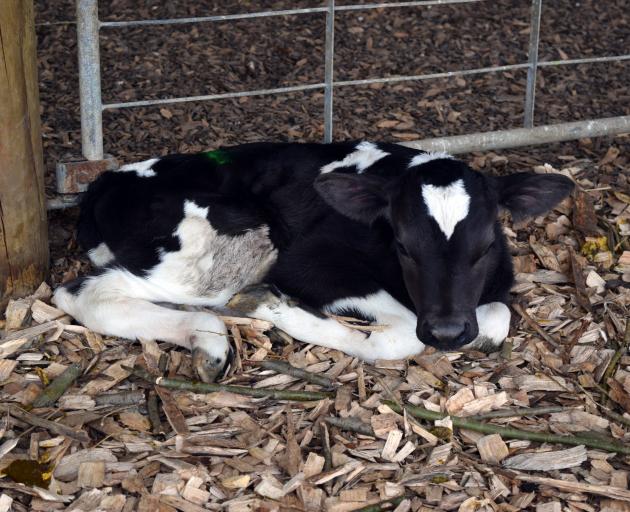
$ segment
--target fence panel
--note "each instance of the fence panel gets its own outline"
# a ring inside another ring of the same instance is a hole
[[[446,150],[452,153],[505,148],[562,141],[580,138],[616,134],[630,131],[630,115],[542,126],[534,126],[535,99],[537,70],[542,67],[625,61],[630,59],[630,54],[539,62],[538,53],[543,0],[532,0],[528,60],[522,63],[417,75],[407,75],[368,79],[334,81],[334,20],[337,12],[403,7],[418,8],[436,5],[473,3],[485,0],[429,0],[358,4],[335,6],[335,0],[327,0],[326,5],[318,7],[186,18],[100,22],[98,18],[98,0],[77,0],[77,21],[79,52],[82,152],[87,161],[97,161],[103,159],[102,111],[109,109],[130,108],[241,97],[280,94],[311,90],[324,90],[324,142],[332,141],[334,90],[339,87],[426,80],[492,73],[521,69],[527,69],[527,82],[524,103],[523,128],[414,141],[403,144],[417,148]],[[326,17],[324,78],[321,83],[215,94],[122,102],[102,104],[99,50],[99,29],[123,27],[201,23],[306,14],[320,13]],[[74,201],[56,201],[50,207],[62,207]]]

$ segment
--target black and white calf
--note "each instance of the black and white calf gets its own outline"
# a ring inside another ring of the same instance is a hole
[[[78,237],[99,272],[61,287],[55,292],[56,305],[93,330],[126,338],[153,338],[192,348],[196,370],[205,381],[215,378],[229,355],[225,325],[213,313],[181,311],[157,303],[231,307],[251,316],[268,320],[299,340],[337,349],[365,360],[404,358],[421,352],[426,344],[447,350],[471,344],[479,347],[498,346],[508,334],[510,314],[507,305],[513,277],[511,261],[497,216],[500,207],[507,208],[516,219],[543,214],[569,193],[573,183],[563,176],[525,173],[496,178],[482,175],[444,153],[426,153],[395,145],[364,142],[329,144],[249,144],[193,155],[175,155],[124,166],[118,171],[105,173],[91,185],[83,200]],[[369,335],[338,323],[323,313],[355,316],[386,327]],[[262,283],[272,287],[253,289],[248,286]]]

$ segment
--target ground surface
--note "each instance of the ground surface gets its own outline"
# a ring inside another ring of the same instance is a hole
[[[500,354],[429,353],[411,360],[365,365],[338,352],[303,345],[257,323],[231,328],[239,356],[223,383],[262,388],[319,391],[320,386],[257,366],[257,360],[280,360],[330,378],[334,397],[302,403],[247,397],[224,391],[204,395],[155,387],[126,370],[134,364],[172,377],[191,378],[189,354],[161,344],[105,339],[75,326],[50,307],[48,290],[10,305],[0,346],[1,400],[11,412],[0,428],[2,464],[9,476],[0,479],[0,510],[12,496],[14,510],[196,511],[201,510],[355,510],[365,505],[402,497],[398,510],[628,510],[630,457],[604,449],[492,437],[472,431],[394,413],[395,402],[464,417],[533,406],[533,411],[477,421],[535,432],[578,435],[630,444],[630,358],[624,338],[630,301],[629,203],[630,137],[621,136],[466,156],[476,169],[498,173],[533,169],[572,175],[580,191],[545,218],[520,227],[505,222],[518,274],[510,342]],[[102,29],[103,95],[108,102],[321,82],[323,75],[323,16],[310,16],[146,29]],[[337,80],[430,72],[522,62],[526,57],[528,2],[502,1],[467,5],[340,14],[337,19]],[[335,137],[404,140],[520,126],[525,78],[524,72],[378,87],[340,88],[335,95]],[[192,151],[253,140],[322,140],[323,96],[319,92],[108,112],[105,117],[105,150],[124,162],[176,151]],[[76,63],[72,0],[37,1],[42,112],[48,192],[52,193],[55,162],[80,155]],[[540,73],[536,123],[630,114],[630,63],[565,67]],[[627,53],[630,5],[624,0],[573,2],[544,3],[541,60]],[[319,5],[315,2],[145,2],[102,1],[100,19],[157,18]],[[73,239],[74,210],[50,214],[53,285],[88,270]],[[14,407],[31,405],[44,383],[74,363],[81,375],[53,407],[36,407],[28,417]],[[44,472],[54,469],[54,482],[26,478],[31,468],[14,460],[40,461]],[[325,425],[330,418],[357,418],[362,424]],[[148,414],[157,390],[159,413]],[[36,425],[39,417],[55,422]]]

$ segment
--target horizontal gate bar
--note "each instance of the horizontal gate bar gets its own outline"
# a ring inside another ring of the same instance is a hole
[[[406,146],[431,151],[445,151],[453,154],[541,144],[571,140],[586,137],[592,137],[630,132],[630,115],[617,117],[565,123],[527,128],[521,128],[502,131],[487,132],[407,142],[400,144]],[[77,204],[79,196],[66,194],[57,196],[48,200],[47,206],[49,210],[66,208]]]
[[[318,13],[326,13],[329,8],[325,6],[320,7],[291,9],[222,15],[181,18],[146,20],[108,21],[99,22],[101,27],[118,27],[164,25],[227,21],[236,20],[294,15]],[[342,11],[367,10],[382,8],[411,7],[455,4],[470,3],[476,3],[484,0],[419,0],[413,1],[348,5],[335,7],[336,12]]]
[[[247,91],[215,94],[186,97],[169,98],[152,100],[145,100],[106,104],[101,107],[104,109],[109,109],[139,107],[157,105],[180,103],[198,101],[203,101],[225,99],[252,96],[287,93],[294,92],[317,89],[323,89],[326,83],[317,83],[297,86],[293,86],[270,89],[266,89]]]
[[[521,128],[428,139],[401,143],[401,145],[427,151],[441,151],[454,154],[489,150],[510,148],[566,141],[589,137],[593,137],[630,132],[630,116],[621,116],[617,117],[606,118],[539,126],[531,128]]]
[[[303,91],[307,90],[322,89],[326,87],[326,83],[304,85],[246,91],[184,97],[169,98],[152,100],[144,100],[104,104],[102,109],[128,108],[177,103],[235,98],[238,97],[277,94]],[[499,66],[416,75],[397,76],[381,78],[340,81],[332,82],[334,87],[357,85],[367,85],[377,83],[392,83],[406,81],[414,81],[498,72],[520,69],[525,69],[529,67],[529,63],[523,63]],[[538,67],[583,64],[630,60],[630,54],[625,55],[598,57],[553,61],[538,62]]]

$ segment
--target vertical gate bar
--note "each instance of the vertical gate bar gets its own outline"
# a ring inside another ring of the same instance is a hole
[[[332,140],[333,120],[333,71],[334,49],[334,27],[335,5],[335,0],[328,0],[327,6],[326,21],[325,52],[325,62],[324,117],[324,142],[329,144]]]
[[[98,0],[76,0],[79,74],[82,152],[86,160],[103,160],[102,110],[99,38]]]
[[[538,57],[540,28],[542,5],[542,0],[532,0],[531,10],[530,33],[528,56],[529,65],[527,75],[526,97],[525,101],[524,120],[524,127],[529,128],[533,126],[534,113],[535,109],[535,98],[536,80],[538,65]]]

